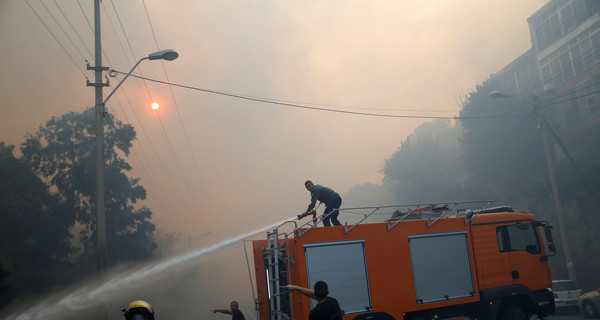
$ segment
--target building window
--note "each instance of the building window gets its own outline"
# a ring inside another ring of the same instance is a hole
[[[560,60],[561,66],[562,77],[565,81],[573,77],[573,67],[571,62],[571,58],[569,52],[567,51],[560,56]]]
[[[580,0],[575,0],[577,1],[572,1],[572,8],[574,16],[575,21],[575,25],[578,25],[584,22],[587,17],[585,5],[584,1]]]
[[[585,118],[595,114],[599,112],[594,85],[592,78],[588,80],[584,82],[577,86],[576,90],[578,99],[578,103],[581,108],[582,112],[582,117]]]
[[[554,39],[552,37],[552,29],[550,24],[550,20],[547,20],[543,22],[542,27],[543,25],[543,30],[545,41],[546,47],[553,43],[554,41]]]
[[[550,68],[552,77],[552,81],[555,87],[558,87],[563,81],[563,75],[561,71],[560,63],[559,59],[555,59],[550,62]]]
[[[600,20],[591,27],[583,31],[578,35],[557,49],[551,52],[546,56],[539,60],[539,64],[544,85],[551,83],[556,87],[569,80],[575,76],[587,70],[600,61]]]
[[[600,5],[597,0],[576,0],[566,1],[567,0],[558,2],[554,5],[548,7],[539,14],[536,18],[530,22],[534,43],[537,48],[538,52],[543,50],[551,45],[565,35],[573,30],[599,11]]]
[[[571,102],[571,106],[572,121],[574,122],[578,122],[582,120],[580,107],[578,101],[576,92],[575,88],[571,88],[569,91],[569,101]]]
[[[594,52],[593,52],[591,44],[590,37],[588,36],[583,39],[579,44],[580,49],[581,53],[581,59],[583,67],[584,70],[590,68],[595,62]]]
[[[564,7],[560,9],[561,18],[563,27],[563,32],[566,34],[570,31],[575,27],[575,22],[572,9],[570,3],[566,3],[568,4]]]
[[[547,45],[545,39],[543,30],[541,24],[535,24],[533,28],[535,37],[535,41],[539,49],[542,50],[547,47]]]
[[[558,14],[554,14],[550,19],[550,23],[552,30],[553,42],[557,41],[559,39],[563,36],[563,34]]]
[[[542,67],[542,75],[543,83],[544,85],[552,83],[552,79],[551,75],[550,68],[549,64],[548,64]]]
[[[583,63],[580,48],[581,47],[577,44],[571,48],[570,52],[572,59],[573,67],[575,75],[576,74],[578,74],[584,71]]]

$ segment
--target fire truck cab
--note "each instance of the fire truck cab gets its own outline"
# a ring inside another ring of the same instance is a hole
[[[317,302],[295,292],[287,293],[280,289],[281,285],[291,284],[310,288],[321,279],[328,284],[330,295],[338,300],[345,320],[490,319],[527,319],[534,314],[542,318],[555,312],[553,295],[548,290],[552,280],[547,257],[555,254],[550,228],[547,222],[537,221],[532,214],[515,212],[509,207],[488,208],[491,202],[486,202],[477,209],[468,209],[474,202],[340,209],[341,216],[357,211],[360,220],[350,225],[327,227],[317,226],[322,217],[299,226],[297,221],[288,221],[267,234],[267,239],[253,241],[253,247],[257,294],[257,307],[260,320],[305,320]],[[389,218],[381,222],[365,223],[367,219],[377,220],[382,212]]]

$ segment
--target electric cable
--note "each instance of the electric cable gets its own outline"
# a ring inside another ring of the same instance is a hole
[[[159,114],[154,113],[154,117],[158,122],[161,128],[161,132],[177,165],[180,174],[185,183],[187,192],[193,197],[188,198],[193,201],[196,208],[200,207],[197,201],[197,197],[193,196],[187,176],[183,171],[180,160],[175,151],[172,143],[160,118]],[[111,0],[111,4],[118,22],[131,54],[135,59],[135,55],[132,46],[117,9],[113,1]],[[147,96],[152,103],[153,99],[146,81],[142,81]],[[114,24],[109,16],[105,6],[103,5],[105,11],[118,38],[119,38],[114,27]],[[144,132],[146,132],[142,123],[138,118],[138,121]],[[197,164],[194,158],[194,166],[198,172]],[[200,182],[201,185],[204,189],[204,185]],[[140,75],[142,72],[139,68]],[[121,46],[123,50],[125,49]],[[188,143],[189,145],[189,138]]]
[[[85,19],[86,20],[89,27],[93,34],[93,28],[90,21],[87,16],[84,9],[83,8],[80,2],[80,0],[77,0],[78,5]]]
[[[94,34],[94,30],[80,2],[77,0],[77,2],[81,12],[87,23],[91,33]],[[108,56],[103,47],[102,50],[102,55],[106,60],[108,64],[108,65],[112,65]],[[96,54],[92,55],[94,58],[95,60],[95,55]],[[83,45],[86,47],[87,50],[87,46]],[[76,34],[78,34],[77,31]],[[83,44],[83,39],[82,42]]]
[[[230,97],[240,99],[294,108],[307,109],[317,111],[321,111],[356,115],[363,116],[398,118],[425,119],[437,119],[460,120],[479,119],[502,118],[507,118],[529,116],[529,114],[497,115],[498,116],[464,116],[466,117],[456,116],[452,117],[446,116],[405,115],[384,114],[349,111],[343,110],[331,109],[293,103],[287,103],[272,99],[251,97],[239,94],[229,93],[206,89],[159,80],[132,74],[129,76],[131,76],[150,81],[177,87]],[[112,69],[112,71],[121,74],[126,74],[128,73]]]
[[[190,185],[187,179],[180,161],[170,140],[163,124],[157,112],[154,112],[153,114],[155,118],[158,122],[161,129],[161,132],[166,141],[172,156],[175,160],[177,167],[182,179],[185,183],[188,191],[192,197],[192,199],[195,199],[192,194]]]
[[[199,182],[203,187],[200,171],[197,164],[198,163],[192,150],[190,140],[187,133],[186,127],[184,124],[174,92],[172,86],[169,86],[169,88],[178,118],[179,122],[181,126],[187,146],[189,152],[196,171],[197,177]],[[157,50],[161,50],[160,49],[150,16],[146,5],[145,0],[142,0],[142,2],[151,31]],[[164,61],[161,60],[161,62],[165,76],[168,82],[170,82],[169,76],[166,69]]]
[[[111,25],[113,31],[124,54],[125,59],[126,58],[128,65],[133,66],[128,54],[124,47],[120,37],[119,37],[116,29],[114,24],[103,3],[103,7],[105,11],[107,17]],[[127,40],[128,38],[125,32],[122,22],[114,4],[115,3],[111,0],[111,4],[116,17],[122,32],[124,35]],[[134,60],[137,58],[133,55],[133,50],[131,49],[131,45],[128,41],[129,48]]]
[[[79,40],[86,50],[90,57],[92,57],[94,56],[91,52],[90,50],[82,39],[78,32],[77,31],[74,27],[70,20],[66,15],[60,6],[56,1],[57,0],[53,0],[54,3],[61,13],[64,18],[67,22],[71,28],[71,29],[75,34]]]
[[[150,171],[150,178],[153,179],[158,186],[159,190],[171,212],[176,212],[173,208],[166,195],[166,193],[162,187],[162,185],[159,180],[152,166],[149,161],[149,157],[146,154],[144,148],[140,147],[140,151],[142,154],[142,158],[145,159],[147,164]],[[120,99],[116,96],[117,103],[122,111],[124,117],[128,124],[132,122],[128,118],[126,113],[125,113],[122,105]],[[140,143],[136,134],[136,142]],[[164,175],[169,175],[166,171]],[[141,164],[140,162],[140,167],[143,168]],[[135,149],[131,150],[135,152]],[[132,109],[133,107],[130,105]],[[149,184],[152,185],[152,183]],[[137,113],[136,116],[137,118]]]
[[[67,55],[72,62],[75,66],[86,79],[88,79],[85,73],[84,72],[75,61],[73,57],[69,53],[56,36],[50,29],[46,23],[44,22],[40,16],[31,5],[28,0],[25,0],[26,3],[46,29]]]
[[[112,19],[111,18],[109,13],[104,4],[104,2],[102,2],[102,7],[108,20],[112,30],[123,53],[124,53],[123,56],[126,60],[128,65],[133,66],[130,59],[128,54],[124,47],[120,37],[119,36]],[[118,19],[118,15],[117,13],[117,17]],[[120,19],[119,22],[120,24]]]
[[[162,170],[165,174],[170,183],[173,187],[176,191],[177,190],[176,186],[177,186],[172,179],[172,176],[168,174],[165,164],[164,164],[154,146],[154,143],[152,143],[147,132],[146,132],[145,128],[142,124],[142,123],[137,114],[130,101],[128,96],[125,93],[125,97],[133,112],[135,117],[140,124],[142,131],[143,134],[146,138],[151,149],[159,163]]]
[[[135,62],[136,58],[134,51],[133,51],[131,43],[124,28],[117,10],[115,6],[114,7],[114,2],[111,0],[112,6],[113,4],[113,9],[118,20],[124,37],[125,37],[126,43],[128,44],[129,50]],[[152,96],[148,87],[146,81],[142,81],[143,84],[145,88],[147,95],[151,101],[153,100]],[[142,66],[138,67],[138,72],[142,75]],[[106,13],[106,9],[103,5],[103,7]]]
[[[575,101],[581,98],[583,98],[594,95],[598,93],[600,93],[600,91],[593,91],[591,92],[585,93],[581,95],[573,97],[570,97],[567,99],[555,101],[550,101],[552,100],[542,102],[540,106],[541,109],[549,107],[554,105],[558,105],[569,102]]]
[[[44,3],[42,0],[40,0],[40,2],[45,9],[46,11],[54,21],[59,28],[63,33],[67,39],[68,39],[79,54],[80,54],[84,61],[87,61],[85,56],[79,48],[74,42],[71,37],[70,37],[62,26],[58,21],[54,15],[48,8]]]

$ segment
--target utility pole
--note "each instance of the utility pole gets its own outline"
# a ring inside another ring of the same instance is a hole
[[[102,67],[102,58],[100,18],[100,0],[94,0],[95,47],[95,66],[91,67],[88,64],[87,69],[95,71],[95,82],[90,84],[88,80],[87,86],[91,86],[95,87],[95,107],[96,145],[96,244],[96,270],[98,278],[102,277],[106,273],[107,267],[106,223],[105,209],[104,204],[105,197],[104,166],[104,118],[103,87],[108,86],[108,83],[103,83],[102,79],[103,71],[110,69],[107,67]]]
[[[490,93],[490,98],[512,98],[515,102],[526,110],[535,117],[538,122],[538,127],[541,132],[550,179],[556,216],[559,230],[561,238],[561,242],[565,256],[568,274],[570,280],[577,282],[574,264],[572,260],[567,242],[566,227],[563,216],[559,192],[557,186],[556,178],[553,163],[553,159],[546,135],[546,131],[550,132],[554,140],[564,153],[576,170],[582,181],[584,186],[588,187],[586,180],[568,151],[554,130],[540,110],[540,100],[538,96],[534,97],[534,105],[531,111],[526,107],[517,99],[511,95],[495,90]]]
[[[100,25],[100,0],[94,0],[95,42],[95,66],[91,67],[88,63],[87,70],[95,70],[95,82],[91,84],[88,80],[86,85],[95,87],[95,117],[96,135],[95,139],[96,147],[96,241],[96,266],[97,276],[100,280],[106,273],[108,267],[107,248],[107,234],[105,206],[104,154],[104,119],[105,113],[104,108],[105,104],[108,100],[141,62],[145,60],[164,60],[171,61],[177,59],[179,55],[176,51],[169,49],[158,51],[140,59],[112,91],[108,94],[107,98],[103,101],[103,88],[109,85],[108,80],[106,83],[102,82],[103,72],[108,70],[108,67],[102,67],[102,55]]]
[[[540,101],[538,97],[534,97],[534,104],[533,113],[538,121],[539,129],[540,127],[547,163],[553,196],[555,211],[557,217],[559,230],[561,238],[561,241],[565,257],[569,279],[577,283],[577,280],[574,266],[567,243],[567,236],[565,231],[566,227],[562,213],[561,203],[554,170],[552,158],[545,131],[551,129],[544,115],[539,111],[540,105],[539,106]]]

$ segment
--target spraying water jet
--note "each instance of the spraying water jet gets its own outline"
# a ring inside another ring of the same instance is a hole
[[[227,247],[261,232],[290,221],[288,219],[255,230],[221,242],[209,247],[191,252],[171,258],[150,266],[119,275],[114,276],[107,280],[94,286],[86,286],[75,291],[56,301],[51,302],[47,300],[42,302],[22,313],[10,315],[7,319],[62,319],[69,313],[79,310],[96,306],[98,302],[107,299],[113,294],[124,288],[130,288],[133,286],[138,286],[144,280],[149,279],[175,267],[180,266],[198,259],[204,256]]]

